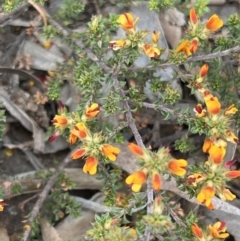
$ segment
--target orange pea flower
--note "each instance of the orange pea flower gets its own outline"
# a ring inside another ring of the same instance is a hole
[[[152,179],[152,186],[155,191],[159,191],[161,188],[161,178],[159,174],[158,173],[154,173]]]
[[[170,168],[171,173],[172,173],[178,176],[184,176],[186,173],[187,164],[188,164],[186,160],[182,159],[178,159],[180,160],[174,160],[169,162],[168,165],[169,170]]]
[[[95,157],[89,156],[86,160],[85,164],[83,168],[83,172],[86,173],[90,173],[88,174],[92,175],[96,174],[97,171],[98,161]]]
[[[227,201],[225,200],[231,201],[235,199],[236,197],[229,189],[225,188],[222,189],[224,190],[220,190],[222,191],[217,193],[220,198],[222,199],[220,200]]]
[[[192,55],[190,48],[190,45],[189,40],[185,40],[181,43],[180,43],[176,50],[178,53],[183,52],[185,53],[187,57]]]
[[[78,122],[80,123],[77,123],[71,131],[71,135],[72,134],[79,138],[80,139],[85,139],[90,136],[88,129],[84,123],[82,122]]]
[[[189,15],[190,19],[190,22],[192,26],[196,25],[198,21],[198,17],[196,13],[195,9],[191,8],[193,9],[190,9],[190,17]]]
[[[72,145],[76,143],[78,137],[72,133],[70,133],[69,138],[69,143]]]
[[[217,222],[212,226],[210,224],[208,227],[209,233],[210,233],[212,237],[217,238],[225,239],[226,238],[230,235],[224,231],[226,231],[226,226],[225,222],[219,222],[221,221]]]
[[[199,39],[195,38],[190,42],[190,49],[191,53],[195,53],[197,51],[198,45],[198,40]]]
[[[152,42],[156,44],[158,43],[160,35],[160,32],[158,31],[159,32],[153,31],[151,38],[152,38]]]
[[[55,127],[63,127],[67,125],[68,123],[68,119],[66,117],[59,115],[55,115],[54,119],[52,121]]]
[[[143,157],[144,156],[144,152],[141,147],[140,147],[137,145],[133,143],[129,143],[128,146],[128,147],[132,153],[139,157]]]
[[[179,45],[176,50],[178,53],[182,52],[186,54],[187,57],[191,56],[193,52],[194,53],[195,53],[198,47],[198,40],[196,39],[194,39],[190,42],[189,40],[185,40],[181,43]]]
[[[146,55],[150,57],[151,58],[156,58],[160,56],[160,51],[159,49],[148,44],[144,44],[142,48],[142,49]]]
[[[201,67],[200,72],[201,73],[199,73],[201,78],[207,77],[206,76],[208,72],[209,66],[206,64],[205,64]]]
[[[195,173],[189,176],[188,177],[186,183],[186,185],[193,185],[195,188],[199,182],[200,183],[206,179],[206,177],[200,173]]]
[[[194,223],[191,228],[192,230],[193,235],[199,239],[197,240],[206,240],[201,238],[203,238],[203,233],[201,228],[195,223]]]
[[[235,178],[240,177],[240,170],[232,170],[234,171],[229,171],[226,173],[226,177],[233,178]]]
[[[7,205],[1,198],[0,201],[0,212],[4,210],[4,206],[8,206]]]
[[[120,152],[120,149],[116,147],[109,145],[103,145],[101,149],[104,156],[106,156],[109,160],[114,161],[115,161],[117,156]]]
[[[211,201],[215,194],[215,192],[214,188],[209,186],[206,186],[202,188],[200,192],[197,196],[198,203],[199,202],[203,204],[209,208],[209,209],[213,209],[214,208],[212,203]]]
[[[197,117],[200,118],[206,116],[207,112],[205,109],[203,109],[201,104],[197,104],[193,110],[196,114]]]
[[[211,16],[207,22],[205,26],[208,30],[213,32],[218,30],[219,29],[223,26],[223,22],[219,17],[219,16],[215,14]]]
[[[97,103],[93,103],[90,107],[88,107],[85,113],[85,116],[88,118],[94,118],[100,111],[99,105]]]
[[[211,95],[208,95],[205,97],[204,98],[206,105],[208,113],[214,114],[218,114],[221,108],[221,105],[217,97],[215,97],[210,94]]]
[[[208,152],[209,150],[213,145],[213,144],[212,140],[208,139],[205,139],[202,149],[204,153]]]
[[[214,145],[210,147],[209,152],[209,158],[214,161],[215,164],[217,164],[221,163],[226,153],[226,149],[223,147]]]
[[[122,48],[130,45],[130,41],[125,39],[119,39],[121,40],[116,40],[110,41],[110,43],[109,48],[114,49],[112,50],[116,51]]]
[[[139,192],[142,186],[146,181],[146,171],[142,170],[140,171],[138,171],[128,176],[125,181],[127,184],[131,186],[132,191],[137,192]]]
[[[235,114],[238,110],[233,103],[232,105],[227,108],[224,113],[225,116],[227,116]]]
[[[238,138],[234,133],[230,131],[226,131],[225,136],[226,140],[232,142],[233,143],[237,143],[238,142]]]
[[[132,14],[130,13],[124,13],[119,16],[118,20],[117,20],[121,27],[122,28],[125,30],[131,30],[135,29],[135,26],[137,22],[139,19],[140,18],[136,18],[134,21]]]
[[[71,157],[73,160],[78,159],[84,156],[86,153],[85,149],[77,149],[71,156]]]

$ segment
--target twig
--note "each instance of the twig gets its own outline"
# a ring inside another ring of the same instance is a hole
[[[38,193],[34,195],[20,203],[18,204],[20,205],[18,205],[21,210],[24,211],[24,208],[25,204],[39,196],[39,193]]]
[[[186,225],[178,216],[172,209],[168,204],[169,203],[164,203],[164,206],[166,206],[170,213],[172,217],[176,222],[177,223],[182,227],[185,229],[188,227]]]
[[[30,228],[25,230],[22,238],[21,241],[27,241],[28,239],[32,228],[31,225],[37,216],[49,192],[52,188],[54,185],[57,178],[59,174],[71,160],[71,153],[67,155],[63,161],[59,166],[55,173],[50,177],[46,185],[43,190],[39,195],[39,197],[33,208],[30,216],[28,220],[29,225],[30,223]],[[72,151],[74,152],[77,148],[76,149]]]
[[[222,51],[216,53],[212,53],[205,55],[201,55],[192,57],[187,59],[185,62],[193,62],[207,60],[211,59],[225,56],[238,51],[240,50],[240,45],[239,45],[232,48]],[[163,63],[156,66],[149,65],[149,66],[144,67],[145,70],[152,70],[160,68],[172,67],[177,65],[179,64],[167,63]],[[133,71],[137,72],[142,71],[143,68],[142,67],[132,67],[128,68],[128,71]]]
[[[38,12],[41,16],[43,20],[44,26],[47,26],[47,21],[46,16],[42,10],[39,6],[39,5],[32,1],[33,0],[28,0],[28,1]]]
[[[124,91],[120,88],[118,80],[116,76],[117,76],[118,70],[115,70],[116,72],[112,74],[112,77],[115,89],[119,93],[123,100],[122,102],[126,111],[126,117],[128,125],[130,128],[134,136],[137,143],[141,148],[145,148],[145,146],[139,133],[135,123],[127,100],[125,100],[126,98]],[[152,214],[153,212],[153,190],[152,188],[150,179],[148,179],[147,182],[147,212],[148,214]],[[148,225],[145,230],[144,237],[144,241],[149,241],[150,239],[150,228]]]
[[[98,0],[94,0],[93,3],[94,3],[97,15],[101,15],[101,11],[99,7]]]
[[[93,211],[97,213],[113,212],[120,208],[118,207],[109,207],[91,200],[89,200],[79,197],[74,197],[74,200],[77,202],[81,203],[81,207],[92,210]],[[133,208],[131,211],[131,213],[135,213],[140,211],[144,209],[145,209],[147,204],[144,205],[137,208]],[[116,218],[118,219],[122,217],[123,215],[128,213],[125,207]],[[131,209],[134,205],[140,201],[139,198],[138,200],[129,206],[128,209]],[[146,195],[142,196],[145,197],[145,196]]]

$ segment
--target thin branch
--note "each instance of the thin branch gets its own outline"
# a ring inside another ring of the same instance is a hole
[[[222,57],[238,51],[240,50],[240,45],[239,45],[232,48],[222,51],[214,53],[212,53],[205,55],[201,55],[188,58],[185,62],[193,62],[207,60]],[[152,70],[160,68],[172,67],[180,64],[167,63],[163,63],[156,66],[154,66],[150,65],[143,68],[146,70]],[[137,72],[142,71],[143,67],[130,67],[129,69],[128,67],[128,71],[133,71]]]
[[[139,133],[133,118],[129,105],[124,92],[120,87],[119,82],[116,76],[117,76],[118,70],[116,70],[116,71],[112,76],[113,81],[115,89],[120,95],[122,98],[123,99],[122,102],[126,111],[126,117],[128,125],[130,128],[134,136],[137,143],[141,148],[145,148],[145,146]],[[147,212],[148,214],[152,214],[153,212],[153,190],[152,188],[150,179],[148,179],[147,182]],[[144,237],[144,241],[149,241],[150,239],[150,235],[151,231],[149,226],[147,226],[145,230]]]
[[[55,172],[49,179],[46,185],[42,191],[39,195],[39,197],[33,208],[31,212],[31,214],[28,220],[30,227],[29,229],[25,229],[23,236],[24,237],[20,240],[23,241],[27,241],[28,239],[32,228],[31,225],[37,216],[48,194],[54,185],[59,174],[59,173],[63,171],[65,167],[71,160],[71,154],[72,153],[68,154],[59,166],[57,170]],[[72,151],[74,152],[76,149]]]
[[[32,1],[33,0],[28,0],[28,1],[36,10],[41,16],[43,20],[44,26],[47,26],[47,21],[46,16],[42,10],[39,6],[39,5]]]
[[[185,229],[187,228],[187,226],[178,216],[172,209],[169,205],[168,203],[164,203],[165,207],[166,206],[170,213],[172,217],[176,222],[177,223],[182,227]]]

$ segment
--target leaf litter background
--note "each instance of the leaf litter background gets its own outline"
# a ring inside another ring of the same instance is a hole
[[[35,171],[50,168],[56,168],[70,151],[69,146],[62,137],[51,143],[46,142],[46,131],[51,124],[51,120],[57,112],[57,103],[49,100],[47,96],[48,76],[50,71],[56,70],[58,63],[64,63],[72,54],[72,49],[56,38],[48,49],[44,46],[45,40],[41,36],[39,31],[43,25],[41,16],[30,4],[26,5],[13,13],[7,14],[0,13],[0,77],[0,100],[3,104],[1,108],[6,109],[7,124],[0,151],[0,182],[6,193],[5,201],[8,205],[0,215],[0,241],[19,240],[19,236],[23,231],[24,221],[38,198],[37,194],[44,187],[44,183],[31,177]],[[69,163],[65,173],[77,183],[71,194],[77,197],[84,198],[86,203],[81,206],[89,207],[88,200],[95,202],[94,207],[83,209],[81,217],[74,219],[63,214],[60,221],[54,228],[45,220],[41,218],[41,227],[42,237],[45,241],[78,240],[84,235],[94,218],[94,212],[100,212],[104,210],[104,206],[98,206],[102,201],[104,197],[100,192],[102,185],[95,177],[88,176],[82,173],[81,168],[84,162],[78,161]],[[170,145],[176,157],[190,158],[173,150],[173,142],[187,134],[187,127],[180,127],[174,118],[166,121],[157,113],[149,109],[143,109],[134,115],[141,134],[146,145],[151,145],[155,150],[161,145]],[[155,22],[150,23],[153,29],[161,28],[162,43],[174,49],[184,34],[187,19],[178,11],[160,12],[159,17],[161,25]],[[139,9],[133,4],[124,9],[116,6],[107,0],[103,5],[95,1],[81,1],[86,5],[85,10],[77,19],[72,20],[70,28],[75,31],[84,31],[92,15],[102,14],[106,17],[109,12],[121,13],[127,10],[141,14],[141,18],[146,22],[144,18],[148,13],[145,8]],[[226,220],[228,228],[232,236],[226,240],[240,240],[239,230],[240,226],[240,217],[228,215],[220,212],[209,212],[201,207],[196,208],[195,204],[174,196],[171,201],[181,204],[179,210],[186,214],[191,210],[195,208],[201,216],[205,218],[207,224],[222,218]],[[215,0],[210,2],[210,12],[204,18],[216,13],[224,20],[232,13],[240,13],[238,1],[231,1]],[[67,81],[62,85],[61,100],[72,112],[81,99],[72,85],[71,81]],[[116,164],[126,172],[132,172],[137,166],[137,161],[128,151],[125,145],[121,145],[122,152]],[[189,106],[194,106],[197,100],[193,97],[189,98],[189,90],[177,80],[175,86],[181,90],[183,101],[176,105],[184,110]],[[45,7],[52,16],[58,12],[64,1],[60,0],[53,0],[46,3]],[[238,197],[232,204],[240,208],[240,181],[231,184],[232,190]],[[197,150],[200,150],[204,137],[190,135]],[[19,179],[23,190],[17,194],[12,194],[11,189],[15,181]],[[152,93],[147,91],[146,94],[149,100],[154,101],[157,97]],[[124,116],[118,115],[113,118],[117,126],[118,120],[123,120]],[[230,147],[230,158],[234,157],[236,147]],[[125,141],[133,141],[133,137],[129,132]],[[140,65],[146,66],[146,59],[141,59]],[[199,158],[202,154],[198,151],[193,156]],[[36,184],[37,189],[31,187],[32,182]],[[134,80],[128,80],[130,85],[134,84]],[[197,160],[193,158],[188,160],[193,163]],[[80,198],[79,203],[84,201]],[[68,77],[71,79],[71,72]]]

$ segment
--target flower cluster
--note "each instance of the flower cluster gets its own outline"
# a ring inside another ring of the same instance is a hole
[[[164,208],[164,204],[161,197],[160,196],[156,196],[153,203],[153,213],[151,214],[144,215],[141,221],[143,224],[148,226],[152,229],[154,233],[161,234],[168,232],[173,229],[174,229],[174,225],[169,215],[164,214],[163,212]],[[161,229],[158,228],[161,227]]]
[[[151,38],[152,42],[150,43],[143,43],[142,40],[144,38],[148,35],[146,31],[136,31],[136,24],[139,19],[139,18],[134,19],[131,13],[124,13],[119,16],[118,21],[120,27],[124,30],[126,34],[126,38],[117,40],[110,41],[110,43],[109,47],[115,51],[124,48],[131,46],[133,47],[137,45],[139,49],[145,53],[145,54],[151,58],[157,58],[161,55],[161,51],[158,45],[160,34],[160,32],[153,32]]]
[[[173,174],[179,176],[183,176],[186,174],[187,162],[186,160],[182,159],[177,160],[172,157],[169,152],[169,148],[163,148],[159,149],[156,153],[149,150],[141,148],[137,145],[131,142],[128,147],[132,153],[136,155],[140,160],[140,164],[141,168],[137,171],[126,178],[126,183],[131,186],[132,190],[135,192],[139,192],[143,184],[146,182],[147,178],[150,178],[152,182],[152,186],[155,191],[159,191],[161,188],[161,177],[164,173]]]
[[[230,171],[223,162],[226,151],[227,141],[235,143],[239,140],[230,129],[231,120],[231,116],[237,112],[237,108],[233,105],[225,109],[221,109],[221,104],[217,97],[213,96],[211,92],[205,89],[199,89],[203,96],[205,102],[206,108],[203,108],[202,104],[198,104],[194,109],[197,118],[204,124],[207,138],[205,140],[203,146],[203,152],[208,153],[208,159],[200,170],[195,169],[194,173],[187,177],[187,185],[192,187],[196,190],[197,196],[197,200],[211,209],[214,208],[211,200],[216,194],[223,200],[233,200],[236,196],[231,193],[229,189],[225,188],[227,182],[231,180],[231,178],[235,178],[240,176],[240,171]]]
[[[179,53],[184,52],[186,57],[188,57],[195,53],[198,47],[200,40],[206,39],[212,33],[216,31],[222,27],[223,25],[223,21],[215,14],[209,18],[209,19],[204,25],[200,22],[195,10],[193,7],[190,11],[190,18],[188,32],[190,36],[189,40],[187,39],[181,42],[179,46],[176,48],[176,52]]]
[[[77,115],[76,113],[72,115],[66,112],[65,108],[61,108],[59,115],[56,115],[52,121],[55,127],[56,131],[49,139],[51,141],[55,140],[57,136],[69,129],[69,137],[68,139],[70,144],[75,144],[77,140],[80,140],[82,143],[81,147],[75,151],[72,155],[72,159],[75,160],[86,156],[86,161],[83,170],[86,173],[93,175],[97,172],[97,168],[99,159],[106,158],[111,161],[115,161],[117,156],[120,152],[119,149],[111,145],[105,143],[105,140],[101,133],[91,133],[90,129],[87,126],[87,122],[91,120],[96,117],[99,112],[99,107],[97,103],[93,103],[90,107],[87,108],[82,116]]]
[[[229,236],[229,235],[226,231],[226,226],[225,222],[219,222],[221,221],[217,222],[212,226],[213,225],[209,225],[206,231],[201,229],[197,224],[193,224],[192,227],[192,232],[194,236],[197,241],[204,241],[219,240],[223,240]]]

